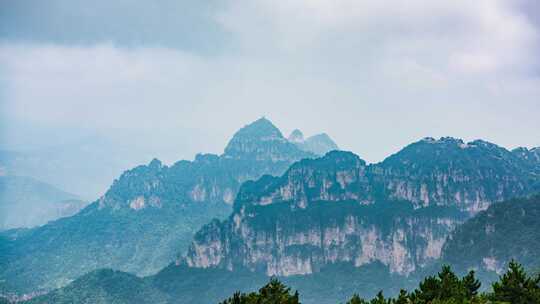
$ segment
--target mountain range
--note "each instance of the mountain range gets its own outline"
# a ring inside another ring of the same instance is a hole
[[[228,215],[236,193],[242,182],[268,174],[281,175],[294,161],[317,156],[313,153],[302,150],[284,138],[280,131],[267,119],[262,118],[236,131],[222,155],[198,154],[193,161],[182,160],[170,166],[163,165],[159,160],[155,159],[149,163],[124,172],[111,186],[105,194],[74,216],[60,219],[38,228],[18,232],[6,231],[0,249],[7,262],[0,270],[0,288],[5,292],[27,293],[61,287],[83,274],[98,268],[112,268],[142,275],[148,275],[156,272],[175,259],[178,253],[185,251],[196,231],[213,218],[222,218]]]
[[[293,131],[287,140],[269,120],[263,118],[237,131],[221,155],[198,154],[193,161],[181,161],[167,167],[157,160],[124,172],[102,197],[72,217],[64,218],[35,229],[0,233],[0,288],[3,293],[32,293],[60,288],[33,299],[35,303],[109,302],[130,303],[134,296],[150,299],[156,303],[214,303],[237,289],[248,290],[260,285],[270,276],[279,276],[289,285],[314,296],[303,299],[308,303],[335,303],[358,291],[370,297],[381,288],[395,293],[396,281],[416,284],[419,275],[446,260],[452,251],[461,249],[470,237],[478,237],[471,244],[481,244],[482,235],[463,236],[468,230],[460,230],[503,204],[519,205],[528,200],[511,200],[517,197],[526,197],[540,191],[540,149],[519,148],[511,151],[482,140],[467,142],[449,137],[437,139],[425,138],[409,145],[379,163],[368,164],[353,153],[333,150],[336,145],[318,137],[313,141],[325,144],[307,145],[300,132]],[[497,267],[524,250],[509,251],[509,255],[470,249],[479,254],[472,260],[463,259],[463,269],[473,267],[496,273]],[[510,233],[534,231],[529,220]],[[533,255],[523,255],[531,266],[540,265]],[[136,294],[121,288],[123,280]],[[531,205],[538,204],[538,198],[530,198]],[[529,232],[523,236],[535,238],[537,234]],[[516,244],[533,245],[537,243],[523,241]],[[494,212],[496,218],[505,212]],[[509,230],[494,228],[496,232]]]
[[[192,267],[221,267],[231,270],[243,268],[280,276],[311,274],[328,265],[344,261],[357,267],[377,261],[388,267],[392,273],[407,275],[441,257],[442,247],[449,233],[471,216],[497,202],[536,192],[538,177],[528,162],[519,156],[498,146],[482,141],[467,143],[451,138],[443,138],[439,140],[425,139],[412,144],[378,164],[368,165],[353,153],[340,151],[329,152],[323,158],[303,160],[293,164],[282,177],[265,176],[255,182],[246,182],[240,189],[235,202],[233,213],[224,221],[214,220],[197,233],[185,259],[177,261]]]
[[[318,273],[280,277],[278,278],[302,294],[302,303],[313,304],[317,303],[328,304],[343,303],[355,293],[367,297],[372,297],[380,290],[384,290],[386,295],[399,294],[398,286],[411,289],[427,275],[436,274],[441,263],[452,263],[464,273],[464,267],[476,269],[484,279],[484,290],[490,281],[497,279],[497,272],[491,271],[486,278],[484,259],[495,253],[499,262],[512,259],[525,260],[530,269],[540,269],[540,259],[536,254],[538,247],[538,221],[534,220],[540,208],[540,196],[536,196],[526,199],[514,199],[494,204],[470,219],[452,233],[443,249],[442,260],[421,271],[406,276],[390,273],[389,268],[377,262],[357,267],[349,263],[338,263],[324,267]],[[193,268],[182,265],[171,264],[155,275],[143,278],[121,272],[109,270],[97,270],[83,276],[65,287],[34,298],[27,303],[183,303],[217,303],[238,290],[248,291],[254,290],[269,279],[264,273],[240,269],[233,271],[221,268]],[[485,227],[492,227],[487,229],[488,239],[484,240],[486,233]],[[508,242],[509,238],[518,242]]]

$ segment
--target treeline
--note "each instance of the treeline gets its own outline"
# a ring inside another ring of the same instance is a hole
[[[427,277],[419,284],[418,288],[411,292],[402,289],[396,298],[387,298],[381,291],[371,300],[362,299],[359,295],[355,295],[345,304],[540,304],[540,274],[533,276],[529,276],[521,265],[514,261],[510,261],[507,272],[500,276],[498,281],[493,283],[491,292],[480,293],[481,282],[475,277],[475,272],[471,271],[463,277],[458,277],[449,266],[443,266],[441,270],[437,275]],[[297,291],[293,293],[290,288],[281,283],[278,279],[274,278],[257,292],[247,293],[236,292],[233,296],[221,302],[220,304],[300,304],[300,298]]]

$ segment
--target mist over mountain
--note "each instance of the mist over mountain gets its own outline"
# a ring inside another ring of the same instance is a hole
[[[296,129],[291,132],[288,138],[288,140],[296,145],[301,149],[321,156],[333,150],[339,150],[339,148],[335,142],[325,133],[317,134],[309,137],[305,140],[303,134],[300,130]]]
[[[156,272],[175,259],[178,254],[185,251],[194,233],[213,218],[223,218],[230,213],[232,202],[241,183],[247,180],[256,179],[265,174],[280,175],[295,161],[316,155],[301,150],[284,138],[281,133],[269,120],[262,118],[242,128],[233,136],[222,155],[198,154],[193,161],[181,160],[170,166],[163,165],[157,158],[148,164],[136,167],[123,173],[110,187],[104,195],[74,216],[60,219],[43,226],[14,235],[7,233],[2,246],[8,261],[0,271],[1,288],[8,291],[29,292],[62,286],[86,272],[99,268],[111,268],[130,272],[140,275],[148,275]]]
[[[0,304],[140,304],[497,304],[540,304],[540,135],[540,0],[493,1],[413,0],[362,1],[340,0],[294,1],[243,0],[221,1],[0,0]]]
[[[41,225],[61,217],[70,216],[76,213],[87,204],[77,196],[63,191],[49,184],[28,177],[14,176],[0,176],[0,230],[4,230],[14,228],[28,228]]]
[[[118,174],[134,164],[134,160],[140,157],[140,152],[136,153],[121,145],[102,138],[91,137],[72,141],[68,143],[43,148],[14,150],[0,150],[0,165],[8,175],[27,176],[45,182],[65,191],[75,194],[88,201],[94,200],[102,194]]]
[[[269,276],[278,276],[312,294],[307,303],[329,303],[342,299],[347,292],[361,291],[372,296],[380,288],[395,292],[398,281],[416,282],[419,276],[440,263],[447,239],[455,229],[495,203],[537,192],[540,188],[536,150],[509,151],[489,142],[478,140],[466,143],[456,138],[426,138],[408,145],[379,163],[369,164],[351,152],[331,151],[320,157],[299,147],[299,143],[306,142],[298,131],[287,139],[268,119],[262,118],[236,131],[221,155],[198,154],[193,161],[181,160],[168,167],[157,159],[124,172],[100,198],[73,216],[60,219],[34,229],[3,232],[0,239],[4,263],[0,264],[1,290],[3,294],[35,294],[61,288],[34,301],[82,301],[89,292],[105,303],[119,298],[129,302],[133,294],[123,290],[94,294],[110,281],[116,286],[129,285],[152,298],[169,303],[190,303],[178,298],[195,299],[217,279],[224,283],[202,302],[211,303],[238,288],[245,290],[260,284]],[[319,290],[322,285],[339,287],[342,292],[326,293]],[[95,271],[102,267],[124,272]],[[366,275],[375,279],[370,283],[362,279]],[[231,277],[242,278],[230,283]]]

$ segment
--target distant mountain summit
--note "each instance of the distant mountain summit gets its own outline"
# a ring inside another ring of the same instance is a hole
[[[524,147],[520,147],[513,150],[512,149],[512,153],[532,167],[536,172],[536,174],[540,175],[540,147],[533,148],[529,149]]]
[[[304,136],[302,132],[298,129],[296,129],[292,131],[288,138],[289,141],[296,144],[296,143],[300,143],[304,142]]]
[[[303,151],[285,139],[279,129],[272,124],[267,118],[261,118],[256,121],[242,128],[236,132],[226,147],[222,157],[236,159],[250,159],[262,161],[267,161],[278,162],[285,161],[289,162],[303,158],[314,157],[315,155],[309,152]]]
[[[294,144],[299,148],[304,151],[310,152],[318,156],[322,156],[328,152],[335,150],[339,150],[339,148],[335,142],[325,133],[317,134],[305,139],[303,134],[300,130],[296,129],[288,136],[288,141]]]

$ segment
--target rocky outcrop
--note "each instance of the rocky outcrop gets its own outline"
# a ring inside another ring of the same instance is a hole
[[[220,156],[212,154],[198,154],[193,161],[180,161],[169,167],[162,164],[159,160],[155,159],[147,166],[140,166],[126,172],[117,180],[113,184],[109,190],[99,201],[100,208],[109,207],[116,209],[127,207],[138,210],[148,207],[160,207],[164,204],[217,203],[232,204],[239,187],[244,181],[256,179],[265,174],[274,175],[281,175],[293,162],[306,158],[315,157],[313,153],[305,152],[286,140],[278,129],[266,118],[261,118],[236,132],[226,147],[224,153]]]
[[[260,118],[260,119],[242,128],[235,134],[226,147],[222,158],[235,159],[279,162],[293,162],[300,159],[315,156],[313,153],[307,152],[300,149],[283,137],[282,133],[266,118]]]
[[[330,211],[323,211],[318,207],[308,207],[301,211],[269,216],[262,211],[245,210],[235,215],[228,221],[222,223],[215,221],[208,225],[197,234],[185,260],[189,266],[205,268],[219,266],[232,270],[245,268],[255,271],[262,271],[269,275],[283,276],[309,274],[317,271],[326,265],[341,262],[348,262],[357,267],[377,261],[389,267],[390,271],[402,274],[408,274],[440,256],[441,249],[447,235],[462,219],[455,217],[442,215],[432,216],[425,216],[410,210],[400,216],[389,210],[373,218],[374,206],[363,206],[353,203],[345,203],[348,212]]]
[[[453,206],[473,214],[486,209],[492,202],[499,201],[529,193],[531,189],[531,181],[539,179],[524,161],[511,152],[494,144],[479,140],[467,143],[459,139],[447,137],[438,140],[427,138],[406,147],[398,153],[387,158],[383,162],[372,167],[376,183],[382,186],[385,196],[395,199],[411,201],[418,208],[434,205],[445,206]]]
[[[303,134],[300,130],[296,129],[288,136],[288,141],[294,144],[299,148],[303,150],[314,154],[320,156],[322,156],[331,151],[340,149],[339,148],[336,143],[325,133],[317,134],[307,138],[305,140]]]
[[[428,138],[408,146],[379,164],[368,165],[351,152],[333,151],[318,159],[304,160],[293,164],[282,177],[265,176],[256,181],[244,183],[235,200],[233,214],[225,221],[214,221],[198,232],[186,256],[178,261],[192,267],[221,267],[233,270],[243,268],[264,272],[269,275],[291,275],[312,273],[329,264],[347,261],[357,266],[379,261],[389,267],[390,271],[406,275],[440,257],[445,239],[458,224],[495,202],[534,191],[535,177],[528,165],[509,151],[484,141],[465,142],[452,138],[432,139]]]

